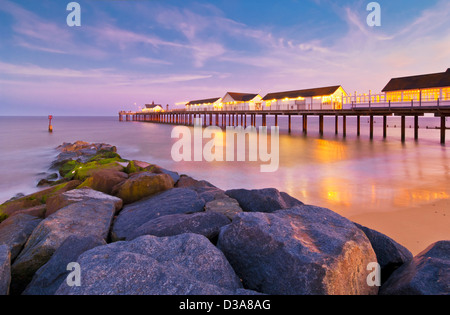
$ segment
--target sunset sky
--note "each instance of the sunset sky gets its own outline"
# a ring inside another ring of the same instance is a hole
[[[23,1],[0,0],[0,101],[1,115],[116,115],[120,109],[133,110],[152,101],[173,107],[176,102],[223,96],[227,91],[265,94],[272,92],[318,87],[341,84],[348,93],[379,92],[392,77],[445,71],[450,65],[450,0],[380,0],[382,15],[381,27],[369,27],[366,22],[368,1],[330,0],[231,0],[201,1],[149,0],[107,1],[80,0],[82,26],[70,28],[66,23],[68,1],[57,0]]]

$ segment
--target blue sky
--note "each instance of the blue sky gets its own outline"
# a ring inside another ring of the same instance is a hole
[[[379,92],[391,77],[446,71],[450,64],[450,0],[409,1],[405,0],[378,1],[382,10],[382,26],[373,28],[368,26],[366,6],[371,1],[327,0],[283,0],[279,1],[255,0],[184,1],[166,0],[80,0],[82,26],[69,28],[66,23],[68,1],[56,0],[24,1],[0,0],[0,108],[3,115],[114,115],[121,109],[133,110],[152,101],[173,106],[176,102],[223,96],[227,91],[260,93],[263,97],[265,93],[340,84],[349,92]]]

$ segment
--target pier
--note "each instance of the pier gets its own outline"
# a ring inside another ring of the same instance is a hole
[[[431,114],[440,118],[440,143],[445,145],[446,141],[446,118],[450,116],[450,104],[446,104],[440,105],[438,101],[436,106],[405,106],[397,107],[386,104],[388,106],[380,106],[374,107],[370,104],[353,106],[349,109],[333,110],[301,110],[297,109],[291,110],[279,110],[275,109],[265,110],[210,110],[198,111],[176,110],[161,112],[141,112],[123,111],[119,112],[119,121],[128,121],[149,122],[165,124],[184,125],[188,126],[193,125],[196,118],[202,119],[203,126],[218,126],[224,128],[228,126],[241,126],[245,128],[249,126],[257,127],[257,118],[261,122],[260,126],[267,126],[267,116],[273,116],[275,119],[275,126],[279,126],[279,117],[287,117],[287,127],[289,134],[293,130],[292,121],[292,117],[299,116],[303,119],[301,129],[304,134],[308,134],[308,118],[313,116],[319,118],[319,134],[323,136],[324,130],[324,117],[334,117],[335,134],[339,134],[339,121],[342,120],[342,134],[344,138],[347,134],[347,117],[356,117],[357,124],[357,128],[356,132],[357,136],[361,136],[361,117],[366,117],[369,121],[369,139],[374,139],[374,117],[383,117],[383,138],[387,138],[387,117],[392,116],[400,117],[401,122],[400,129],[401,136],[400,137],[402,142],[406,142],[406,117],[414,117],[414,139],[419,141],[419,117]]]

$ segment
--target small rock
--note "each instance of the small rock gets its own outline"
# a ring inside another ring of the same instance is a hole
[[[415,257],[409,262],[404,264],[396,270],[382,286],[380,290],[380,295],[450,295],[450,241],[441,241],[433,244]]]
[[[108,194],[112,194],[113,188],[117,185],[122,183],[129,178],[126,173],[114,169],[108,170],[109,169],[103,170],[101,169],[93,173],[92,176],[85,180],[80,187],[89,187],[95,190]]]
[[[288,209],[297,206],[303,206],[302,202],[288,195],[273,188],[267,188],[269,189],[251,190],[240,189],[234,190],[229,190],[225,192],[228,196],[238,201],[241,208],[246,212],[262,212],[269,213],[283,209]]]
[[[190,189],[196,191],[199,195],[206,203],[216,199],[222,199],[227,197],[224,191],[220,189],[208,182],[203,180],[199,181],[192,178],[186,175],[181,175],[175,187],[180,188],[185,188]]]
[[[230,220],[232,220],[234,216],[238,213],[244,212],[243,211],[236,200],[231,198],[227,196],[226,198],[212,200],[205,205],[205,212],[220,213],[227,216]]]

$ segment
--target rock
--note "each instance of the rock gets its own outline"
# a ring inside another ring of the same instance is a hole
[[[188,189],[174,188],[154,196],[138,202],[125,206],[116,219],[113,226],[111,236],[114,241],[119,240],[124,240],[135,232],[142,225],[151,220],[167,215],[202,212],[205,204],[196,192]]]
[[[220,189],[208,182],[203,180],[199,181],[185,175],[181,175],[175,187],[181,188],[185,188],[193,190],[197,192],[201,198],[203,198],[205,202],[209,202],[216,199],[222,199],[227,197],[224,191]]]
[[[41,205],[26,209],[22,210],[18,210],[13,213],[10,217],[21,214],[26,214],[34,217],[41,218],[45,218],[46,209],[46,205],[44,204],[42,205]]]
[[[173,179],[169,175],[165,174],[156,174],[148,172],[144,172],[131,175],[129,179],[128,179],[114,189],[114,194],[123,200],[124,204],[129,204],[140,200],[171,188],[173,188],[174,184]]]
[[[0,225],[0,245],[6,245],[11,253],[11,261],[14,262],[15,258],[18,256],[32,232],[38,225],[41,221],[41,219],[25,214],[19,214],[10,217],[4,221]]]
[[[413,255],[410,251],[387,236],[379,232],[360,225],[355,223],[355,225],[365,233],[371,243],[377,257],[378,262],[381,267],[381,279],[382,285],[389,277],[397,268],[413,259]]]
[[[45,204],[48,198],[54,195],[60,194],[73,189],[80,185],[82,183],[79,181],[71,181],[69,182],[45,189],[27,196],[21,198],[16,200],[4,203],[0,207],[0,213],[4,213],[10,216],[17,211],[20,211],[38,206]]]
[[[72,262],[77,262],[78,257],[85,252],[91,249],[99,246],[106,245],[106,242],[101,238],[97,236],[77,236],[69,236],[54,253],[49,261],[36,272],[31,282],[22,294],[25,295],[54,295],[57,290],[66,279],[69,272],[67,269],[67,265]]]
[[[212,200],[205,205],[205,212],[218,213],[220,213],[226,216],[231,220],[232,220],[234,216],[238,213],[244,212],[243,211],[236,200],[226,196],[226,198]]]
[[[162,216],[147,222],[142,225],[126,238],[126,240],[131,240],[144,235],[152,235],[162,237],[169,236],[173,236],[181,234],[190,233],[199,234],[204,236],[213,241],[218,236],[221,227],[231,223],[230,221],[225,215],[217,213],[211,213],[199,212],[192,214],[179,214]]]
[[[10,267],[11,256],[7,245],[0,245],[0,295],[9,295],[9,291],[11,278]]]
[[[165,174],[167,174],[171,176],[175,184],[176,183],[177,183],[180,178],[180,175],[176,172],[168,170],[161,168],[160,167],[161,172]]]
[[[108,195],[98,191],[92,189],[88,187],[85,187],[81,189],[76,189],[66,192],[62,194],[56,195],[48,199],[46,205],[47,209],[46,213],[46,217],[48,217],[60,209],[65,207],[71,204],[76,203],[81,201],[96,200],[110,202],[114,204],[116,212],[122,208],[123,204],[122,200],[116,197]]]
[[[72,204],[60,210],[44,220],[36,227],[27,242],[23,250],[12,265],[12,278],[11,291],[15,294],[20,294],[30,282],[35,272],[49,260],[53,254],[70,235],[87,236],[91,235],[100,237],[106,240],[108,236],[109,230],[116,208],[114,202],[104,199],[93,199]]]
[[[241,208],[246,212],[263,212],[270,213],[278,210],[291,208],[297,206],[303,206],[302,202],[288,195],[273,188],[267,188],[269,189],[251,190],[240,189],[234,190],[229,190],[225,192],[228,196],[237,200]]]
[[[409,262],[404,264],[396,270],[382,286],[380,290],[380,295],[450,295],[450,241],[441,241],[433,244],[415,257]]]
[[[118,242],[103,246],[97,247],[82,254],[78,260],[83,271],[82,284],[78,287],[68,287],[64,282],[55,294],[60,295],[198,295],[231,294],[242,287],[241,283],[223,254],[205,237],[195,234],[183,234],[172,237],[164,237],[144,236],[129,242]]]
[[[93,173],[93,175],[84,181],[83,184],[78,187],[79,188],[85,187],[89,187],[93,189],[107,194],[112,194],[113,187],[123,182],[128,179],[128,175],[123,172],[115,170],[100,170]]]
[[[368,274],[366,270],[368,264],[376,261],[376,256],[366,235],[350,221],[327,209],[311,206],[301,206],[295,208],[269,213],[240,213],[235,216],[232,223],[224,227],[220,232],[217,247],[222,250],[238,275],[243,281],[245,288],[272,295],[359,295],[377,294],[378,288],[368,286],[366,281]]]

